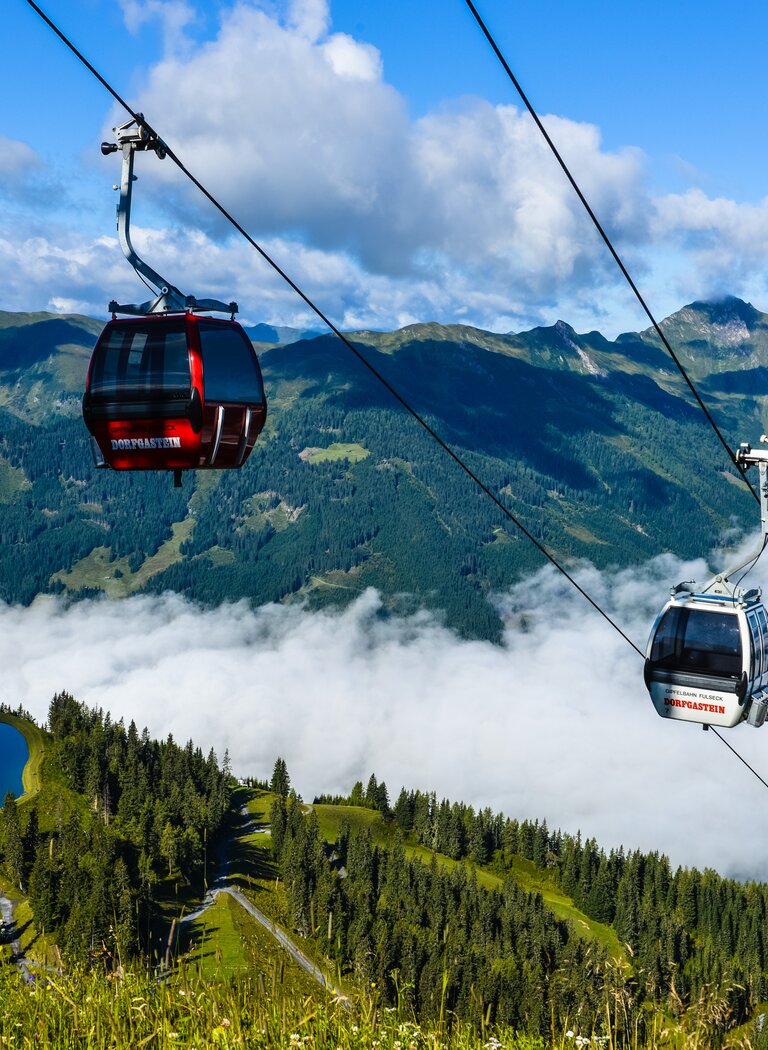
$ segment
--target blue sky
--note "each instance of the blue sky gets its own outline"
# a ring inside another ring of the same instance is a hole
[[[231,4],[185,0],[48,0],[45,9],[130,101],[143,109],[186,161],[341,326],[389,328],[419,320],[459,321],[503,331],[562,319],[611,334],[645,325],[564,181],[543,148],[463,1],[293,0]],[[479,8],[618,245],[659,316],[695,299],[733,292],[768,308],[768,212],[764,123],[766,95],[761,48],[768,25],[768,9],[752,4],[747,23],[723,2],[627,5],[599,2],[526,4],[487,0]],[[0,52],[0,308],[75,310],[101,315],[106,300],[143,294],[113,240],[117,159],[101,159],[97,146],[118,115],[104,92],[22,0],[9,0]],[[312,317],[165,164],[141,157],[135,238],[154,266],[186,291],[239,298],[246,319],[305,325]]]

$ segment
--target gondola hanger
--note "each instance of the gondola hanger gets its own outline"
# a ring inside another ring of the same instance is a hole
[[[95,465],[120,470],[173,470],[177,487],[181,484],[181,470],[239,468],[244,464],[266,420],[266,404],[258,358],[242,327],[234,319],[238,303],[185,295],[139,257],[131,242],[130,227],[135,151],[152,151],[162,160],[168,150],[160,138],[147,130],[139,116],[115,128],[116,143],[102,143],[104,156],[122,150],[123,163],[117,217],[119,240],[126,259],[145,281],[158,290],[155,298],[139,304],[108,303],[112,318],[99,337],[91,358],[83,403],[83,416],[91,434]],[[212,310],[231,314],[229,320],[198,316]]]
[[[671,596],[654,623],[647,647],[644,677],[655,708],[662,717],[699,723],[707,728],[711,725],[731,727],[743,721],[757,728],[764,724],[768,710],[768,618],[759,588],[744,589],[740,585],[745,570],[758,559],[768,542],[768,451],[742,444],[735,457],[744,469],[758,465],[761,518],[761,545],[755,553],[735,566],[714,576],[704,584],[686,580],[671,589]],[[768,440],[765,435],[760,440],[764,445]]]

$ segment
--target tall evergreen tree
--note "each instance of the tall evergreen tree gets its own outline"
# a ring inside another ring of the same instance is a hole
[[[290,778],[288,772],[286,763],[282,757],[278,757],[275,762],[270,784],[271,791],[279,796],[283,798],[287,798],[290,791]]]
[[[24,846],[19,821],[18,811],[14,795],[10,792],[4,797],[3,810],[4,842],[3,855],[4,866],[11,881],[20,888],[24,889]]]

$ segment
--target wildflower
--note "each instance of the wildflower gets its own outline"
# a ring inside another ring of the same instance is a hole
[[[291,1033],[289,1037],[291,1046],[298,1046],[301,1042],[301,1036],[297,1033]]]
[[[227,1018],[223,1019],[219,1022],[220,1026],[224,1027],[225,1028],[229,1028],[231,1025],[231,1023]]]

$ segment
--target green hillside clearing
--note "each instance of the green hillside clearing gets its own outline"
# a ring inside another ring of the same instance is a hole
[[[525,891],[541,894],[546,906],[559,918],[570,923],[577,935],[596,941],[607,949],[612,957],[623,962],[627,961],[626,952],[612,928],[590,918],[576,907],[571,899],[564,894],[548,874],[540,870],[532,861],[520,856],[513,856],[511,869],[508,873]],[[328,843],[337,841],[342,820],[345,816],[352,831],[358,833],[365,828],[369,831],[374,844],[384,847],[392,846],[397,836],[397,826],[386,822],[378,811],[362,807],[317,804],[312,807],[317,815],[322,836]],[[439,865],[449,869],[462,866],[464,862],[454,860],[406,839],[404,845],[406,854],[428,864],[435,858]],[[488,889],[501,889],[505,878],[489,868],[468,863],[467,867],[475,874],[478,884]]]
[[[32,486],[21,469],[10,464],[7,459],[0,457],[0,504],[10,502],[21,492],[29,490]]]
[[[333,443],[326,448],[308,449],[301,455],[310,463],[334,462],[341,460],[347,460],[353,463],[367,458],[370,454],[369,450],[357,443]]]
[[[256,921],[228,894],[223,893],[218,895],[213,905],[181,935],[176,964],[185,969],[192,968],[206,980],[217,983],[234,977],[247,975],[272,994],[297,999],[317,996],[319,987],[291,958],[263,926]]]
[[[56,572],[51,578],[52,582],[60,581],[69,591],[77,591],[83,588],[100,589],[113,598],[124,597],[142,588],[146,582],[154,576],[165,571],[172,565],[182,560],[181,546],[189,536],[194,526],[194,519],[189,517],[180,522],[174,522],[171,527],[172,536],[162,543],[156,552],[146,558],[136,572],[131,572],[127,556],[110,561],[110,548],[105,546],[95,548],[91,553],[72,566],[71,570]]]

